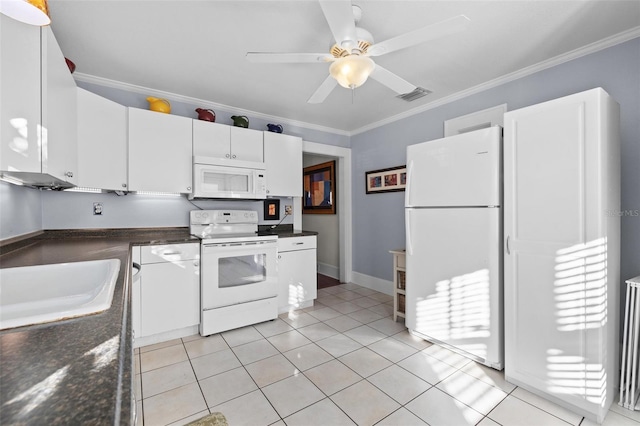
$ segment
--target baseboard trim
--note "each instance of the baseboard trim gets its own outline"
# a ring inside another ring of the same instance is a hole
[[[339,267],[319,262],[317,264],[317,272],[323,275],[325,275],[335,279],[338,280],[340,279],[340,272]]]
[[[148,336],[135,338],[133,342],[133,347],[136,348],[164,342],[171,340],[180,338],[187,337],[199,334],[198,325],[194,325],[196,326],[191,326],[166,332]]]
[[[352,278],[351,282],[370,289],[392,296],[393,294],[393,281],[390,281],[371,276],[353,271],[352,274]]]

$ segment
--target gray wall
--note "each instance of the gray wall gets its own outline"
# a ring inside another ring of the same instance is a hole
[[[314,231],[318,232],[317,243],[317,262],[334,267],[337,272],[333,277],[339,279],[339,257],[340,253],[339,240],[339,218],[337,214],[303,214],[302,221],[302,229],[309,231]],[[334,158],[305,154],[303,157],[303,168],[333,160]],[[340,194],[336,190],[336,208],[339,209],[341,205],[340,200]],[[337,166],[336,169],[336,180],[340,179],[337,173]]]
[[[640,37],[627,42],[565,63],[387,125],[353,136],[351,142],[353,165],[353,271],[392,281],[392,258],[388,250],[405,246],[403,205],[404,193],[365,194],[364,172],[368,171],[406,164],[406,149],[408,145],[443,137],[443,121],[504,103],[512,110],[597,87],[603,87],[621,106],[622,211],[639,212],[640,207]],[[640,216],[622,216],[621,278],[626,279],[640,275]]]

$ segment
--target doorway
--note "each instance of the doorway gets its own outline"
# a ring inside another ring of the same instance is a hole
[[[337,182],[336,191],[336,215],[302,215],[302,229],[309,230],[317,230],[305,227],[306,225],[317,227],[319,219],[309,218],[311,216],[332,216],[334,218],[324,219],[325,230],[318,230],[318,272],[346,283],[351,282],[352,276],[352,254],[351,203],[351,149],[305,141],[303,141],[303,167],[309,166],[305,161],[320,163],[336,159],[336,178]],[[327,235],[321,236],[321,232]]]
[[[324,285],[331,283],[331,279],[324,279],[324,276],[336,280],[340,280],[340,255],[339,232],[339,219],[338,214],[323,214],[303,213],[302,218],[302,228],[307,231],[313,231],[318,233],[317,240],[317,258],[318,284],[319,288]],[[305,168],[332,161],[338,162],[338,158],[315,154],[303,153],[303,167]],[[340,191],[335,191],[333,203],[339,209],[342,203]],[[336,170],[335,176],[336,182],[340,182],[342,178]]]

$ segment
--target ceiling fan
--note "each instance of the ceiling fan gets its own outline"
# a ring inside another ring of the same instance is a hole
[[[331,63],[329,70],[330,74],[308,100],[307,103],[322,103],[338,83],[345,88],[354,89],[362,85],[369,76],[402,96],[411,94],[415,91],[427,91],[408,82],[397,75],[375,63],[371,58],[406,48],[464,30],[470,21],[466,16],[461,15],[403,34],[375,44],[370,32],[363,28],[356,26],[361,17],[361,8],[351,4],[351,0],[319,0],[322,9],[336,42],[328,53],[289,53],[249,52],[245,55],[249,61],[264,63]]]

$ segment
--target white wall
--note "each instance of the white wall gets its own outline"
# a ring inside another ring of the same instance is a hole
[[[157,196],[130,194],[123,196],[113,194],[42,191],[42,228],[47,230],[58,229],[87,229],[153,227],[184,227],[189,225],[189,212],[198,208],[209,209],[219,209],[254,210],[259,212],[259,224],[277,224],[279,221],[263,221],[263,201],[194,201],[193,205],[185,196]],[[103,204],[103,215],[93,215],[93,202],[99,202]],[[284,217],[284,204],[293,204],[292,198],[282,198],[280,202],[281,218]],[[289,216],[284,219],[285,224],[293,223],[293,216]]]
[[[6,183],[0,181],[0,240],[2,240],[38,231],[42,229],[42,213],[41,194],[39,190],[28,188]]]

